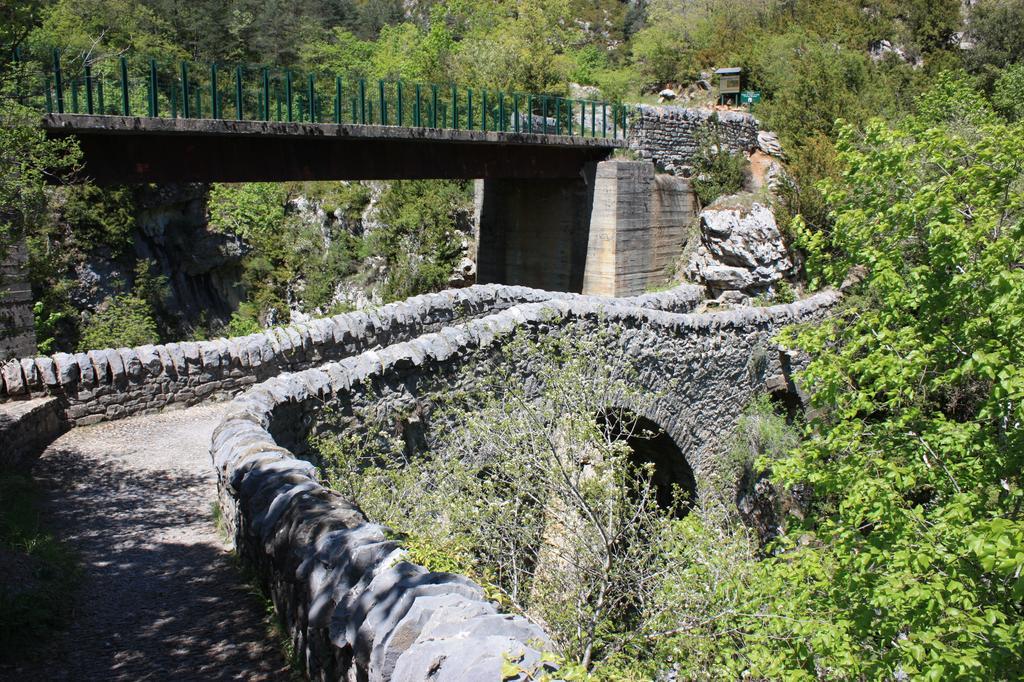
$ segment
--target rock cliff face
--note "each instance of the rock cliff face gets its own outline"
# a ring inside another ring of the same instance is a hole
[[[93,312],[106,298],[133,289],[137,261],[149,261],[152,275],[166,276],[168,284],[167,310],[183,327],[191,326],[202,320],[225,323],[239,303],[241,262],[247,248],[239,238],[209,230],[206,209],[207,189],[205,185],[185,184],[140,188],[135,194],[135,228],[131,236],[132,244],[123,254],[114,255],[108,245],[100,244],[89,250],[74,264],[71,276],[75,282],[69,294],[72,305],[80,311]]]
[[[213,231],[208,227],[206,206],[207,188],[203,185],[170,185],[142,191],[138,196],[137,226],[135,244],[137,257],[155,261],[158,273],[167,276],[171,291],[168,307],[190,322],[197,321],[203,315],[225,322],[240,302],[241,261],[247,247],[237,237]]]
[[[748,295],[768,292],[777,284],[792,275],[794,266],[770,208],[754,201],[749,207],[740,205],[736,197],[726,197],[703,210],[700,215],[700,244],[690,258],[686,272],[693,281],[707,285],[714,297],[725,291],[738,291]]]

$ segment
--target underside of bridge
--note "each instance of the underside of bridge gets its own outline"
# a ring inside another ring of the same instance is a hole
[[[693,214],[692,191],[683,179],[658,176],[649,161],[608,160],[615,150],[626,145],[624,139],[391,126],[50,114],[42,122],[49,137],[76,137],[85,161],[83,172],[71,181],[90,181],[97,184],[416,179],[477,179],[477,244],[478,282],[522,285],[549,290],[612,296],[634,296],[660,280],[685,243],[683,231]]]

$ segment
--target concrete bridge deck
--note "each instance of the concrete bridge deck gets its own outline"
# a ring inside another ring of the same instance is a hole
[[[586,164],[607,159],[615,149],[627,146],[623,138],[578,136],[391,126],[207,119],[158,118],[48,113],[41,122],[49,137],[75,136],[79,140],[86,163],[84,175],[100,185],[151,182],[226,182],[316,180],[425,179],[575,179]]]

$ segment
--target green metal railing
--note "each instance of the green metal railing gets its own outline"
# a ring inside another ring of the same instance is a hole
[[[130,59],[124,56],[102,59],[71,58],[57,50],[35,59],[37,73],[22,76],[17,93],[23,103],[56,113],[210,119],[375,125],[618,139],[625,137],[629,119],[629,107],[620,103],[518,93],[396,81],[370,81],[363,77],[257,66],[198,65],[185,61],[173,64],[152,59]],[[38,74],[38,63],[44,63],[43,74]]]

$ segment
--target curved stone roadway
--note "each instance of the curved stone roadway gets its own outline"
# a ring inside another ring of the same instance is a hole
[[[58,634],[51,650],[43,650],[41,661],[15,670],[0,668],[0,678],[15,680],[290,680],[280,647],[269,631],[265,603],[246,582],[214,525],[215,475],[207,448],[225,403],[213,403],[189,409],[126,419],[72,430],[50,445],[33,470],[46,494],[45,509],[57,535],[69,543],[79,555],[84,573],[67,632]]]

